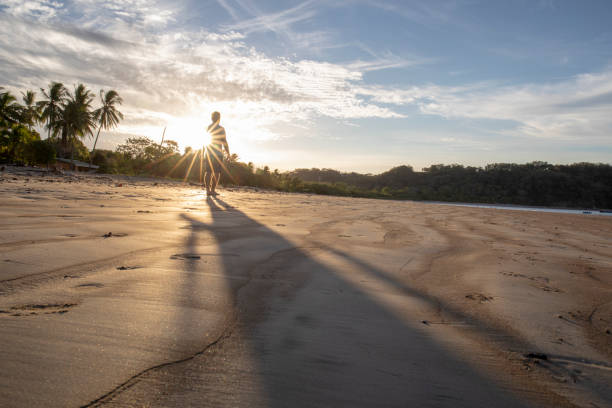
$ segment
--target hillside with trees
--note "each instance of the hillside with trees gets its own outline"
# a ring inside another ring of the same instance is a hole
[[[481,167],[466,167],[458,164],[448,165],[439,164],[424,168],[420,172],[416,172],[409,166],[399,166],[377,175],[366,175],[355,173],[343,173],[328,169],[297,169],[290,174],[308,183],[324,183],[350,195],[373,196],[400,199],[481,203],[495,203],[542,206],[593,208],[612,208],[612,166],[607,164],[579,163],[567,165],[559,165],[542,162],[533,162],[525,164],[497,163]]]

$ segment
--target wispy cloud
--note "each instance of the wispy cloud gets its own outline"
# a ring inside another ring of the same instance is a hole
[[[231,16],[234,21],[238,21],[239,19],[238,13],[235,10],[229,3],[227,0],[216,0],[219,5]]]
[[[401,117],[390,108],[368,102],[357,94],[355,86],[363,81],[362,74],[366,69],[309,60],[292,60],[269,57],[243,44],[244,34],[234,31],[218,33],[204,31],[164,30],[146,29],[147,13],[165,15],[144,2],[134,1],[122,9],[120,2],[111,2],[96,13],[89,9],[90,0],[79,0],[78,11],[81,24],[78,28],[67,24],[59,15],[63,13],[74,14],[76,10],[59,8],[54,16],[42,17],[30,14],[22,18],[19,10],[0,14],[0,76],[10,85],[37,89],[55,79],[66,83],[83,82],[94,88],[116,88],[125,99],[123,109],[127,118],[118,129],[119,133],[145,133],[174,117],[202,115],[202,111],[212,106],[232,112],[254,128],[269,128],[276,123],[292,123],[309,120],[322,115],[340,119],[351,119],[367,117]],[[272,18],[258,19],[281,28],[284,20],[308,5],[303,4],[295,9]],[[259,131],[258,136],[277,137],[274,133]]]
[[[56,16],[58,11],[62,6],[61,2],[50,0],[0,0],[0,9],[12,15],[19,17],[34,17],[43,20],[47,20]]]
[[[246,19],[225,27],[226,30],[243,32],[248,33],[259,31],[271,31],[284,34],[290,31],[291,26],[296,23],[311,19],[316,15],[316,9],[313,7],[316,3],[312,0],[308,0],[293,7],[276,12],[270,13],[264,13],[259,10],[256,5],[245,0],[236,0],[237,3],[245,10],[255,17]]]
[[[394,2],[387,0],[353,0],[354,3],[366,4],[368,6],[382,10],[404,18],[416,24],[431,26],[433,24],[441,24],[458,26],[464,28],[470,28],[459,19],[454,18],[458,11],[463,5],[472,3],[470,1],[452,0],[446,0],[434,2],[416,1],[410,1]]]
[[[219,4],[232,16],[234,21],[228,24],[224,24],[220,27],[222,31],[231,31],[240,32],[247,36],[258,33],[272,33],[277,36],[279,40],[297,49],[308,49],[311,54],[318,54],[322,51],[334,46],[330,33],[323,30],[311,29],[303,30],[295,29],[298,24],[310,22],[326,7],[320,1],[308,0],[291,7],[279,11],[267,12],[262,11],[256,2],[248,0],[231,0],[236,6],[230,6],[230,0],[218,0]],[[240,18],[239,14],[247,17]]]
[[[359,60],[348,63],[348,66],[352,69],[365,72],[382,70],[394,68],[403,68],[425,64],[429,64],[435,62],[436,60],[432,58],[427,58],[411,55],[407,57],[401,57],[387,50],[381,52],[372,50],[371,48],[361,42],[355,42],[354,45],[371,57],[366,60]]]
[[[125,100],[122,110],[126,117],[112,140],[134,134],[157,135],[161,127],[177,118],[201,118],[204,122],[212,109],[223,111],[225,118],[236,124],[235,132],[245,138],[262,139],[283,137],[282,129],[303,126],[316,129],[316,121],[323,117],[336,118],[338,123],[364,124],[356,120],[366,118],[401,118],[409,112],[467,122],[483,119],[504,122],[504,127],[486,129],[509,138],[519,135],[544,140],[580,140],[609,146],[612,127],[612,68],[555,82],[509,86],[499,81],[480,82],[454,86],[405,84],[392,87],[369,83],[364,80],[367,72],[433,63],[437,60],[411,55],[406,49],[400,54],[384,49],[372,50],[352,38],[344,42],[359,53],[346,53],[354,60],[333,63],[297,57],[283,58],[265,54],[249,41],[254,33],[270,32],[292,42],[293,46],[322,45],[332,47],[347,46],[329,39],[329,32],[303,29],[321,13],[321,4],[311,0],[276,12],[263,12],[250,0],[216,0],[234,20],[218,29],[182,26],[185,11],[169,0],[153,2],[142,0],[96,2],[92,0],[74,0],[68,3],[46,0],[30,1],[0,0],[0,85],[36,89],[56,79],[70,85],[80,81],[95,89],[117,89]],[[452,18],[453,6],[438,11],[416,4],[413,17],[441,21]],[[452,135],[435,135],[437,141],[465,146],[465,137],[457,131]],[[349,6],[359,0],[346,0]],[[392,12],[398,5],[389,3]]]
[[[517,125],[507,134],[561,140],[585,140],[610,143],[609,135],[612,130],[612,118],[609,114],[612,109],[612,69],[596,73],[582,74],[566,80],[545,84],[529,84],[517,86],[503,86],[494,82],[486,82],[458,87],[428,86],[417,86],[405,89],[390,89],[382,87],[369,87],[359,90],[360,94],[369,96],[373,102],[394,105],[416,105],[423,114],[442,116],[446,118],[488,119],[510,121]]]

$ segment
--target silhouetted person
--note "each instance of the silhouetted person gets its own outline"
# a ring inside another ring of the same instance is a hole
[[[207,195],[215,195],[217,194],[215,190],[220,178],[223,165],[223,148],[229,157],[230,153],[226,137],[225,129],[220,124],[220,113],[216,111],[211,114],[212,123],[208,126],[207,130],[211,137],[211,141],[209,145],[205,147],[206,151],[204,159],[205,163],[205,173],[204,182],[206,187]]]

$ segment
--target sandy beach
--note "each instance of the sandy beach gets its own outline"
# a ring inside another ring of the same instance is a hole
[[[208,199],[197,186],[165,180],[59,174],[8,167],[0,176],[0,406],[243,407],[604,407],[612,405],[612,217],[457,207],[422,203],[291,194],[245,188],[222,189],[219,198]]]

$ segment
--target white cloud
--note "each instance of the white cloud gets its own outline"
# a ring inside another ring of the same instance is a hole
[[[517,124],[516,128],[508,134],[557,139],[583,139],[588,138],[592,141],[610,141],[609,135],[612,130],[612,118],[609,114],[612,109],[612,69],[597,73],[583,74],[567,80],[546,84],[531,84],[516,86],[502,86],[493,82],[484,82],[461,87],[425,86],[417,86],[405,89],[392,89],[381,87],[367,87],[359,89],[359,93],[370,97],[373,102],[395,105],[416,105],[422,113],[450,118],[489,119],[511,121]]]
[[[314,18],[316,10],[312,7],[315,2],[311,0],[306,1],[288,9],[277,12],[267,14],[263,13],[253,4],[247,1],[241,0],[237,0],[241,7],[256,16],[252,18],[243,20],[228,26],[226,28],[232,31],[239,31],[249,33],[259,31],[270,31],[286,33],[293,24]]]
[[[241,10],[254,16],[226,27],[222,32],[198,31],[175,27],[181,11],[175,4],[140,0],[96,2],[92,0],[76,0],[65,6],[59,2],[43,0],[35,1],[0,0],[0,77],[11,87],[36,89],[56,80],[70,85],[82,81],[93,89],[116,89],[125,100],[122,110],[126,117],[117,133],[156,135],[165,124],[182,117],[206,119],[212,109],[221,110],[225,118],[236,124],[235,130],[246,138],[271,139],[285,136],[277,131],[279,124],[308,124],[322,116],[348,121],[361,118],[380,118],[403,117],[398,111],[402,106],[416,106],[421,113],[449,118],[490,119],[509,121],[516,124],[510,134],[546,138],[583,138],[610,143],[612,96],[612,70],[583,75],[555,83],[508,86],[487,82],[451,87],[434,85],[393,88],[366,84],[363,78],[365,72],[393,67],[402,67],[430,62],[415,57],[401,58],[388,52],[370,53],[372,60],[362,60],[344,64],[270,57],[245,44],[249,29],[268,29],[289,36],[298,42],[324,41],[324,33],[297,34],[291,26],[314,15],[313,2],[307,2],[278,13],[267,15],[256,10],[252,3],[240,0]],[[226,0],[217,1],[236,17],[242,15]]]
[[[173,12],[145,1],[133,0],[126,3],[113,0],[100,6],[91,0],[77,0],[70,9],[64,8],[43,18],[32,13],[25,15],[15,7],[0,15],[0,76],[15,87],[37,89],[55,80],[70,85],[82,81],[92,88],[116,89],[125,100],[122,110],[126,118],[116,132],[150,134],[175,117],[206,117],[211,108],[223,110],[236,119],[255,138],[273,138],[281,136],[270,130],[278,123],[307,122],[322,115],[340,119],[351,119],[369,117],[399,117],[392,109],[368,102],[357,94],[356,86],[363,82],[362,69],[322,62],[269,57],[245,45],[243,33],[229,30],[221,33],[167,29],[160,33],[150,24],[164,24],[174,18]],[[283,26],[282,18],[292,14],[286,13],[273,18],[259,18],[261,23]],[[78,27],[67,24],[65,15],[78,14]]]
[[[1,10],[14,16],[21,17],[33,17],[45,21],[50,19],[56,16],[58,11],[63,6],[62,2],[50,0],[0,0],[0,10]]]

